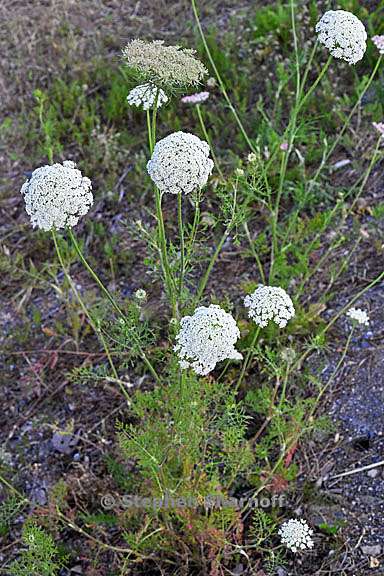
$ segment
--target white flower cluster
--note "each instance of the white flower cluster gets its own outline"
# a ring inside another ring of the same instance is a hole
[[[209,176],[213,168],[213,162],[209,157],[210,150],[208,144],[192,134],[180,131],[171,134],[156,143],[152,157],[147,164],[147,171],[154,182],[161,192],[176,194],[181,193],[187,194],[195,190],[203,187],[207,182]]]
[[[216,363],[226,359],[241,360],[243,356],[233,347],[240,336],[240,332],[233,317],[216,304],[208,307],[198,307],[192,316],[185,316],[181,321],[181,328],[176,338],[177,343],[174,349],[178,354],[180,367],[184,369],[190,367],[194,370],[196,374],[206,375],[215,368]]]
[[[186,104],[198,104],[202,103],[208,99],[210,95],[210,93],[206,91],[201,92],[190,95],[188,95],[182,98],[181,99],[182,102]]]
[[[65,161],[61,164],[45,165],[33,171],[30,179],[23,184],[21,191],[24,197],[27,212],[30,217],[32,225],[46,231],[56,229],[75,226],[81,217],[88,212],[93,203],[92,186],[90,179],[82,176],[81,170],[76,169],[76,164],[71,161]]]
[[[384,35],[377,35],[372,37],[372,40],[378,50],[380,54],[384,54]]]
[[[195,56],[195,50],[182,48],[178,46],[165,46],[163,41],[157,40],[151,42],[147,42],[140,39],[132,39],[123,50],[123,57],[128,67],[140,74],[140,76],[146,80],[172,89],[181,86],[197,85],[207,73],[207,69]]]
[[[249,308],[248,314],[255,322],[259,327],[266,327],[271,319],[280,327],[285,327],[289,319],[295,316],[295,312],[292,301],[283,288],[260,285],[251,295],[247,295],[244,300],[245,307]]]
[[[143,289],[137,289],[134,294],[135,299],[139,302],[144,302],[147,298],[147,292]]]
[[[365,311],[361,309],[354,308],[350,308],[346,314],[349,318],[358,322],[359,324],[368,326],[369,324],[369,317],[366,311]]]
[[[314,543],[311,537],[313,533],[313,531],[304,519],[296,520],[298,519],[291,519],[284,523],[283,523],[278,532],[281,538],[281,542],[289,549],[293,552],[313,548]]]
[[[156,99],[157,92],[158,92],[157,101],[157,108],[159,108],[164,104],[168,102],[168,98],[163,90],[150,83],[148,83],[137,86],[130,91],[127,97],[128,104],[143,108],[143,110],[148,110],[154,107]]]
[[[363,24],[354,14],[343,10],[330,10],[325,13],[317,24],[316,29],[319,41],[328,48],[332,55],[336,58],[342,59],[350,64],[354,64],[363,58],[366,48],[367,33]]]

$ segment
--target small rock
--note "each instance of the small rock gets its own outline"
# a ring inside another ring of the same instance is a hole
[[[372,478],[374,478],[379,474],[379,470],[376,468],[369,470],[367,473],[368,476]]]
[[[79,440],[79,436],[77,434],[76,436],[66,431],[58,431],[53,433],[52,440],[51,439],[54,449],[64,454],[71,454],[73,451]]]
[[[381,545],[379,544],[377,545],[369,545],[361,546],[362,553],[366,555],[375,557],[380,555],[381,553]]]

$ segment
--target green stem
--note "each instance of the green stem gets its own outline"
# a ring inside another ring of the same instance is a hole
[[[194,218],[191,231],[187,249],[186,266],[189,264],[192,255],[193,249],[197,234],[197,232],[200,220],[200,211],[201,191],[199,190],[196,194],[195,211]]]
[[[325,335],[333,325],[351,306],[369,290],[374,286],[384,279],[384,271],[373,280],[353,297],[328,323],[324,328],[320,331],[319,336]],[[292,368],[296,368],[302,364],[302,363],[313,350],[316,348],[312,345],[293,363]]]
[[[261,329],[258,325],[254,333],[250,346],[248,350],[247,355],[243,363],[242,369],[235,388],[236,392],[240,387],[246,371],[247,370],[250,363],[252,361],[255,350],[255,345],[259,335]]]
[[[368,167],[363,177],[358,191],[351,205],[342,218],[335,230],[335,236],[338,236],[338,234],[344,225],[347,219],[352,212],[364,189],[370,175],[380,155],[379,150],[382,140],[382,136],[380,135],[376,143],[375,149]],[[333,252],[335,245],[334,241],[318,261],[313,269],[306,274],[299,287],[297,293],[297,297],[299,297],[303,291],[305,286],[309,279],[313,277],[314,275]],[[353,193],[360,179],[360,177],[355,184],[350,188],[346,196],[339,200],[331,212],[327,221],[330,221],[344,203],[347,198]],[[317,234],[312,244],[320,238],[322,232],[320,230]]]
[[[88,319],[93,330],[100,340],[103,346],[113,374],[114,378],[118,380],[119,378],[118,374],[113,362],[110,351],[100,329],[98,328],[97,323],[90,312],[87,308],[68,271],[67,270],[57,237],[56,232],[53,228],[52,231],[52,235],[57,255],[64,274],[72,290],[78,301],[83,312]],[[127,399],[130,399],[125,389],[123,391]]]
[[[228,106],[232,113],[247,144],[251,150],[251,151],[255,152],[257,151],[255,147],[250,140],[238,114],[229,97],[223,80],[222,79],[217,67],[215,63],[208,45],[204,32],[202,28],[197,9],[196,4],[196,0],[191,0],[192,4],[192,8],[197,25],[207,56],[218,81],[221,91],[226,101]]]
[[[310,181],[309,186],[309,190],[311,191],[319,176],[323,168],[324,167],[343,136],[350,122],[358,107],[359,107],[364,96],[372,83],[375,76],[383,59],[383,55],[380,55],[372,72],[364,88],[358,98],[354,106],[348,116],[332,145],[320,165],[314,176]]]
[[[222,170],[221,170],[219,162],[215,153],[213,145],[205,125],[204,119],[202,114],[200,105],[196,104],[195,108],[196,108],[197,113],[202,132],[204,136],[205,139],[209,145],[212,157],[215,165],[219,174],[223,181],[225,180]]]
[[[76,252],[85,268],[89,273],[113,307],[124,320],[128,322],[128,320],[124,313],[104,284],[85,258],[70,227],[67,230]],[[140,356],[146,365],[156,382],[160,383],[160,379],[156,371],[144,351],[139,341],[132,330],[131,333],[139,352]]]
[[[229,231],[230,230],[226,229],[223,234],[210,260],[207,268],[203,276],[200,281],[195,297],[193,301],[194,308],[200,301],[205,289],[209,279],[210,274],[214,266],[224,244],[226,240],[229,235]]]
[[[179,300],[181,297],[183,288],[185,271],[185,251],[184,230],[183,226],[182,203],[182,193],[178,193],[178,222],[180,242],[180,264],[179,287]]]
[[[155,200],[157,223],[158,239],[158,243],[160,254],[160,260],[167,296],[171,305],[173,317],[177,317],[178,315],[176,295],[175,296],[176,289],[175,282],[171,270],[168,257],[166,235],[161,203],[162,197],[159,189],[155,185]],[[148,138],[150,153],[152,156],[156,142],[156,126],[159,90],[158,88],[156,95],[154,105],[152,112],[152,119],[148,110],[147,113],[147,124]]]
[[[275,260],[278,249],[278,238],[277,229],[280,206],[288,164],[289,157],[293,147],[294,141],[296,136],[297,122],[298,115],[309,98],[325,74],[333,58],[330,56],[318,76],[305,95],[303,95],[304,87],[304,83],[300,86],[298,98],[293,109],[289,123],[285,133],[288,137],[288,146],[287,151],[283,152],[281,162],[279,182],[278,190],[275,204],[272,215],[271,229],[272,237],[271,260],[269,276],[269,282],[272,283],[274,278],[274,268]]]
[[[148,142],[150,155],[152,155],[154,147],[153,143],[152,142],[152,133],[151,120],[150,111],[148,108],[146,112],[147,128]]]
[[[155,199],[156,211],[158,226],[158,241],[160,249],[160,258],[167,295],[171,305],[173,317],[178,317],[177,304],[175,294],[175,284],[170,267],[168,258],[166,236],[162,208],[162,197],[159,189],[155,186]]]
[[[248,240],[249,245],[252,253],[255,259],[260,275],[262,283],[264,284],[266,283],[266,279],[262,264],[258,254],[256,250],[249,231],[248,225],[246,221],[243,222],[243,227]]]
[[[125,317],[124,313],[113,297],[110,292],[103,283],[99,277],[88,262],[84,256],[82,252],[75,236],[71,228],[68,227],[67,230],[69,236],[76,251],[76,252],[85,268],[92,277],[111,304],[121,317]]]
[[[334,380],[340,368],[344,362],[346,356],[348,351],[349,347],[354,331],[355,327],[353,326],[349,335],[342,355],[333,372],[324,387],[320,391],[317,397],[313,407],[309,414],[309,418],[313,417],[315,413],[321,398],[325,392],[329,387]]]

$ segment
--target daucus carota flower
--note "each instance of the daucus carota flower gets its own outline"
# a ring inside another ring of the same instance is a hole
[[[249,317],[254,320],[257,325],[261,327],[266,327],[271,319],[280,327],[285,327],[290,319],[295,316],[295,312],[292,301],[288,294],[282,288],[260,285],[251,295],[247,295],[244,300],[245,307],[249,308],[248,313]]]
[[[378,50],[380,54],[384,54],[384,35],[377,35],[372,37],[372,40]]]
[[[195,57],[195,51],[190,49],[185,49],[178,46],[165,46],[163,41],[159,40],[148,42],[138,39],[133,39],[122,51],[123,57],[127,66],[137,73],[144,79],[157,85],[166,86],[170,88],[174,87],[194,85],[198,84],[207,73],[205,66]]]
[[[182,317],[180,330],[176,338],[177,343],[174,349],[178,354],[180,367],[184,369],[190,367],[199,375],[206,375],[213,370],[218,362],[227,359],[240,360],[243,356],[233,347],[240,336],[240,332],[233,317],[216,304],[208,307],[198,307],[192,316]]]
[[[278,533],[281,538],[281,542],[289,549],[293,552],[295,552],[313,548],[314,544],[312,537],[313,531],[304,519],[296,520],[298,519],[291,519],[283,523],[278,532]]]
[[[128,104],[143,108],[144,110],[148,110],[153,108],[155,104],[157,95],[157,108],[159,108],[164,104],[168,102],[168,98],[164,91],[160,88],[157,88],[153,83],[147,83],[137,86],[130,91],[127,97]]]
[[[143,289],[137,289],[134,294],[135,299],[140,303],[145,301],[147,297],[147,292]]]
[[[181,99],[182,102],[186,104],[199,104],[204,102],[209,98],[210,94],[209,92],[205,91],[186,96],[182,98]]]
[[[253,163],[257,161],[258,157],[256,153],[251,152],[251,153],[248,154],[247,159],[248,163]]]
[[[342,59],[350,64],[354,64],[363,58],[366,48],[367,33],[363,24],[354,14],[343,10],[330,10],[324,14],[316,26],[316,31],[318,34],[318,39],[330,52],[335,58]]]
[[[350,308],[347,312],[346,314],[350,319],[355,321],[360,324],[368,326],[369,324],[369,317],[366,311],[356,308]]]
[[[171,134],[156,143],[152,157],[147,164],[147,171],[154,182],[161,192],[176,194],[181,193],[187,194],[206,185],[208,178],[212,171],[213,167],[213,162],[209,157],[210,148],[208,144],[192,134],[180,131]]]
[[[88,212],[93,203],[92,186],[90,179],[82,176],[81,171],[76,168],[76,164],[71,161],[64,161],[63,164],[57,163],[40,167],[34,170],[30,179],[23,184],[21,192],[24,197],[26,210],[31,220],[32,225],[46,231],[53,229],[58,229],[75,226],[81,217]]]

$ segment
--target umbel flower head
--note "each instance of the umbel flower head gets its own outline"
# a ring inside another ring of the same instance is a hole
[[[81,217],[88,212],[93,203],[92,186],[90,179],[82,176],[81,171],[76,168],[76,164],[71,161],[64,161],[63,164],[57,163],[40,167],[33,171],[30,179],[24,183],[21,189],[25,201],[26,211],[30,217],[32,225],[46,231],[56,229],[75,226]]]
[[[311,537],[313,533],[313,531],[304,519],[296,520],[298,519],[291,519],[284,523],[283,523],[278,532],[281,538],[281,542],[289,549],[293,552],[313,548],[314,543]]]
[[[154,107],[156,100],[157,95],[157,108],[159,108],[164,104],[168,102],[168,98],[164,91],[160,88],[157,88],[153,83],[147,83],[137,86],[130,91],[127,97],[127,101],[129,105],[143,108],[143,110],[148,110]]]
[[[235,349],[234,345],[240,336],[240,332],[233,317],[216,304],[208,307],[198,307],[192,316],[185,316],[181,321],[181,328],[176,338],[178,342],[173,349],[178,353],[180,366],[184,369],[190,367],[199,375],[206,375],[214,369],[217,363],[225,359],[231,359],[238,360],[242,359],[242,355]]]
[[[288,294],[282,288],[260,285],[251,295],[247,295],[244,300],[245,307],[249,308],[248,314],[250,318],[254,320],[257,325],[261,327],[266,327],[271,319],[280,327],[285,327],[289,319],[295,316],[295,312],[292,301]]]
[[[342,59],[350,64],[354,64],[363,58],[366,48],[367,33],[363,24],[354,14],[343,10],[330,10],[324,14],[316,26],[316,31],[318,34],[318,40],[327,48],[335,58]]]
[[[347,312],[346,314],[350,319],[355,321],[360,324],[368,326],[369,324],[369,316],[366,311],[356,308],[350,308]]]
[[[152,82],[156,85],[172,88],[194,85],[198,84],[207,73],[207,69],[195,56],[195,51],[190,49],[185,49],[178,46],[165,46],[163,41],[159,40],[148,42],[138,39],[133,39],[122,51],[123,57],[128,67],[138,74],[146,81]]]
[[[204,102],[209,98],[210,94],[209,92],[205,91],[197,93],[191,95],[183,96],[185,97],[181,98],[181,102],[185,104],[194,104],[192,105],[200,104]]]
[[[384,54],[384,35],[376,35],[372,37],[372,42],[374,43],[380,54]]]
[[[175,194],[182,193],[187,194],[206,185],[208,178],[212,171],[213,167],[213,162],[209,157],[210,148],[208,144],[192,134],[180,131],[171,134],[156,143],[152,157],[147,164],[147,171],[154,182],[161,192]]]

